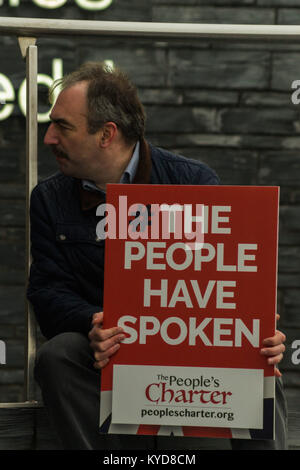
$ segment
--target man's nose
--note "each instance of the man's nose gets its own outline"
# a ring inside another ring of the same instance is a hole
[[[55,132],[55,128],[54,123],[51,123],[48,128],[44,138],[44,144],[47,145],[56,145],[59,143],[56,131]]]

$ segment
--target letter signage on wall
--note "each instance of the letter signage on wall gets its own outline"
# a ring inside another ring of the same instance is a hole
[[[119,349],[102,372],[100,431],[112,433],[160,434],[171,433],[186,436],[205,436],[247,438],[273,438],[274,424],[274,369],[260,353],[263,339],[275,335],[279,191],[277,187],[126,185],[108,185],[106,206],[98,206],[97,213],[100,217],[96,232],[106,242],[104,305],[104,328],[122,326],[126,336]]]
[[[0,75],[0,121],[8,119],[12,115],[15,106],[14,103],[16,96],[18,101],[19,107],[24,116],[26,113],[26,82],[24,79],[18,89],[15,92],[11,79],[5,75],[5,70],[2,69]],[[113,4],[113,0],[32,0],[33,4],[38,7],[44,9],[52,10],[61,8],[75,2],[78,8],[88,11],[102,11],[108,8]],[[50,87],[55,80],[62,77],[63,73],[63,61],[59,58],[54,58],[52,61],[52,77],[41,73],[38,74],[38,84]],[[7,6],[11,7],[12,15],[14,15],[18,7],[21,7],[28,3],[22,0],[0,0],[0,8],[3,6]],[[42,123],[49,121],[49,111],[41,113],[41,112],[38,113],[38,122]],[[112,63],[111,59],[104,62]]]
[[[7,76],[0,72],[0,121],[8,119],[14,111],[16,95],[20,111],[25,117],[26,113],[26,80],[24,78],[16,92],[11,81]],[[47,87],[49,89],[52,85],[54,81],[63,77],[63,60],[59,58],[54,58],[52,61],[52,75],[50,76],[42,73],[38,73],[37,78],[38,85]],[[49,121],[49,117],[51,106],[49,103],[48,110],[43,112],[39,111],[37,117],[39,123],[44,123]],[[104,60],[104,63],[109,67],[113,68],[115,63],[111,60]],[[59,87],[56,87],[54,95],[54,100],[59,92]]]
[[[111,6],[114,0],[73,0],[77,6],[85,10],[96,11],[104,10]],[[46,9],[58,9],[71,2],[67,0],[32,0],[33,4],[41,8]],[[0,0],[0,7],[6,4],[11,7],[16,8],[22,5],[22,0]]]

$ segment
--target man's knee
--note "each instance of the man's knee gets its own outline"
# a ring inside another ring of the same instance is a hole
[[[67,367],[68,363],[81,362],[88,366],[92,359],[92,351],[90,348],[88,339],[82,334],[74,332],[67,332],[58,335],[45,342],[40,348],[37,353],[35,367],[35,378],[39,383],[39,379],[45,375],[57,375]]]

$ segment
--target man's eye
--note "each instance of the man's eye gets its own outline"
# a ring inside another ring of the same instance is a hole
[[[65,130],[69,130],[69,127],[66,125],[62,123],[57,123],[60,128],[61,129]]]

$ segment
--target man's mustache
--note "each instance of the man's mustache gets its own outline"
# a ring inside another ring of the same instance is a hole
[[[53,144],[54,145],[51,145],[52,152],[53,152],[55,156],[62,158],[69,159],[68,155],[57,147],[57,146]]]

